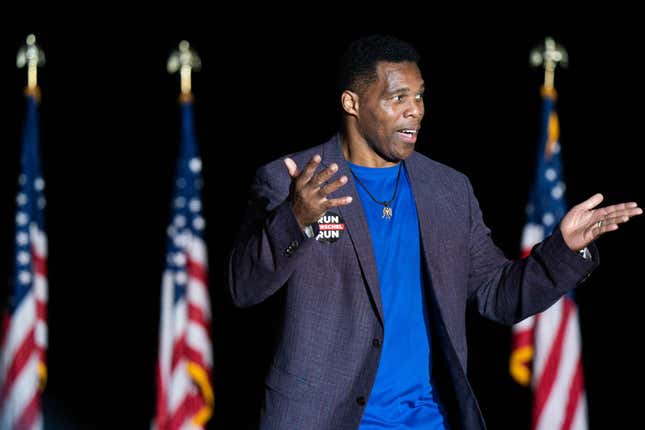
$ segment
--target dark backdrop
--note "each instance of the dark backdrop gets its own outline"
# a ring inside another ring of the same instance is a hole
[[[46,215],[49,240],[49,381],[43,398],[47,429],[147,428],[154,411],[154,383],[160,284],[174,164],[179,140],[178,77],[165,73],[166,57],[182,38],[188,39],[201,55],[204,69],[194,76],[196,127],[204,163],[204,197],[214,322],[216,412],[209,428],[244,429],[256,418],[264,369],[270,352],[270,330],[276,304],[271,301],[255,308],[237,311],[229,304],[225,282],[225,258],[239,222],[252,174],[258,166],[283,154],[323,142],[335,131],[337,97],[333,92],[336,60],[351,38],[373,32],[391,33],[417,45],[427,86],[427,112],[418,150],[467,174],[471,179],[496,243],[510,256],[517,256],[529,183],[533,174],[539,125],[541,72],[528,67],[528,51],[549,34],[568,47],[571,67],[556,74],[567,197],[572,204],[601,191],[609,204],[632,199],[644,204],[639,148],[643,141],[641,121],[644,90],[640,55],[644,32],[631,23],[627,11],[618,18],[596,10],[594,16],[539,16],[533,11],[466,20],[463,15],[423,14],[414,9],[381,10],[375,20],[347,10],[330,14],[326,25],[309,22],[324,11],[289,11],[295,18],[274,18],[282,11],[249,9],[224,14],[178,8],[175,17],[96,10],[59,10],[55,21],[42,14],[35,22],[29,13],[10,15],[0,40],[0,102],[2,106],[0,164],[0,302],[5,303],[12,264],[14,214],[21,128],[24,112],[25,71],[15,69],[15,52],[29,32],[35,32],[48,58],[41,72],[41,142],[48,203]],[[593,428],[624,428],[639,416],[637,396],[629,393],[643,383],[634,349],[639,340],[643,220],[638,219],[616,233],[598,240],[603,264],[578,292],[590,417]],[[530,394],[512,383],[507,374],[510,329],[471,315],[469,319],[471,379],[491,429],[517,429],[528,423]]]

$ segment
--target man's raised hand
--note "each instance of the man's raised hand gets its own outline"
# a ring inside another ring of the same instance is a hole
[[[284,163],[292,180],[290,192],[290,199],[293,212],[301,228],[316,222],[327,210],[333,207],[346,205],[352,202],[352,197],[348,196],[336,198],[328,198],[328,196],[347,183],[347,176],[342,176],[332,181],[328,182],[338,170],[338,165],[333,163],[315,174],[316,169],[321,161],[320,155],[315,154],[302,171],[299,171],[295,161],[290,158],[285,158]]]
[[[571,208],[564,217],[560,223],[560,227],[564,240],[571,249],[575,251],[579,251],[601,235],[611,231],[617,230],[619,225],[626,222],[632,217],[642,214],[642,209],[634,202],[623,203],[597,208],[597,206],[604,200],[602,194],[596,194],[585,201]]]

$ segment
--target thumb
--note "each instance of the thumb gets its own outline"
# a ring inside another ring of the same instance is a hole
[[[290,158],[286,158],[283,160],[289,174],[292,178],[294,178],[299,175],[298,174],[298,170],[295,161]]]
[[[604,200],[604,196],[600,193],[596,193],[588,199],[582,202],[581,204],[585,209],[590,210],[594,208],[598,205]]]

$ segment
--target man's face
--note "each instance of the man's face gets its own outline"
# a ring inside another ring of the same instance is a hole
[[[420,71],[416,63],[411,62],[393,63],[380,61],[377,65],[377,80],[366,87],[359,96],[359,106],[357,118],[359,131],[368,144],[370,148],[382,158],[392,162],[406,159],[413,152],[424,113],[424,106],[423,95],[425,87]]]

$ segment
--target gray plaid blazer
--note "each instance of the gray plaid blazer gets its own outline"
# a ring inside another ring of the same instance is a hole
[[[281,331],[265,383],[265,394],[260,426],[261,430],[357,430],[378,369],[384,325],[378,278],[369,230],[348,165],[342,154],[339,138],[335,136],[326,143],[292,155],[298,166],[303,167],[316,152],[322,156],[322,165],[339,164],[338,176],[345,175],[350,179],[335,195],[352,195],[354,203],[332,210],[342,217],[345,227],[337,241],[327,242],[306,237],[300,229],[288,201],[290,178],[281,158],[260,168],[255,177],[248,213],[229,257],[228,284],[233,301],[240,307],[260,303],[280,290],[285,297],[281,316]],[[511,324],[543,310],[586,278],[598,263],[597,249],[591,245],[592,260],[585,260],[567,247],[558,229],[534,249],[528,258],[516,261],[508,260],[491,239],[469,181],[463,174],[415,152],[405,162],[417,208],[421,238],[425,284],[432,319],[430,331],[433,342],[433,377],[448,411],[452,428],[481,429],[486,427],[467,376],[466,307],[470,301],[480,314],[497,322]]]

